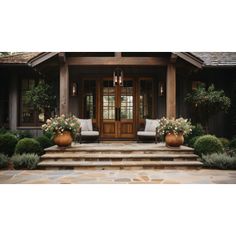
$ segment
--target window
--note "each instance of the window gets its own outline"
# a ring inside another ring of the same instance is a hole
[[[83,88],[84,94],[84,118],[87,119],[95,119],[96,117],[96,80],[84,80],[84,90]]]
[[[115,89],[113,85],[113,81],[111,80],[105,80],[107,81],[103,81],[103,115],[103,119],[110,120],[114,120],[115,118]]]
[[[152,108],[153,104],[152,85],[152,80],[140,80],[140,95],[139,112],[139,118],[141,119],[152,118]]]
[[[133,119],[133,108],[134,104],[133,99],[133,81],[124,81],[124,84],[122,88],[121,86],[121,118],[124,119]]]
[[[45,118],[43,113],[38,113],[31,104],[27,104],[26,99],[26,92],[33,88],[36,83],[37,85],[37,81],[34,79],[22,79],[21,83],[20,92],[20,125],[23,126],[40,126],[44,121],[45,123]]]

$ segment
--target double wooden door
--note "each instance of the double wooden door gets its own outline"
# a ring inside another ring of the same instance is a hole
[[[135,136],[135,132],[136,128],[135,127],[136,123],[135,121],[136,117],[135,112],[136,111],[135,104],[136,104],[135,99],[135,93],[136,88],[134,79],[130,78],[125,78],[122,86],[118,85],[114,86],[112,78],[103,78],[101,86],[101,98],[100,102],[101,116],[101,135],[103,139],[133,139]]]

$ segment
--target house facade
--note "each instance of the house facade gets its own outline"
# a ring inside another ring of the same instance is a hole
[[[93,119],[93,124],[99,128],[102,140],[135,140],[137,131],[144,123],[146,118],[177,117],[181,116],[194,119],[184,99],[186,94],[190,92],[201,82],[207,85],[214,83],[216,88],[223,89],[228,97],[233,97],[236,80],[236,53],[201,53],[175,52],[155,52],[151,53],[137,52],[59,52],[49,52],[45,53],[21,53],[9,56],[0,57],[0,77],[1,81],[0,94],[0,125],[13,130],[29,130],[38,136],[41,132],[41,126],[47,118],[43,113],[36,112],[33,107],[25,102],[25,93],[42,79],[52,85],[57,101],[53,114],[73,114],[80,118]],[[231,127],[230,115],[219,114],[210,121],[210,130],[217,135],[227,137],[235,134]]]

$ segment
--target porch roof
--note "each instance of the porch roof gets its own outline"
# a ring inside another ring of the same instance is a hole
[[[184,52],[177,52],[173,54],[175,54],[185,60],[193,64],[199,63],[203,63],[202,67],[232,67],[236,66],[236,52],[190,52],[192,53]],[[12,55],[4,56],[0,56],[0,64],[5,65],[27,65],[34,66],[58,54],[57,52],[22,52],[24,53],[19,53]]]

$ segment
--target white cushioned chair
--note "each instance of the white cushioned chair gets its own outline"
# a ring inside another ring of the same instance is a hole
[[[146,119],[145,122],[145,126],[144,130],[139,130],[137,133],[137,142],[138,142],[144,139],[150,139],[150,138],[155,140],[155,142],[156,144],[159,138],[158,128],[160,124],[160,121],[157,119]]]
[[[93,119],[80,119],[81,126],[79,130],[78,137],[79,143],[82,143],[83,139],[85,141],[91,140],[89,139],[94,139],[100,142],[100,134],[97,128],[95,127],[93,127],[92,120]]]

